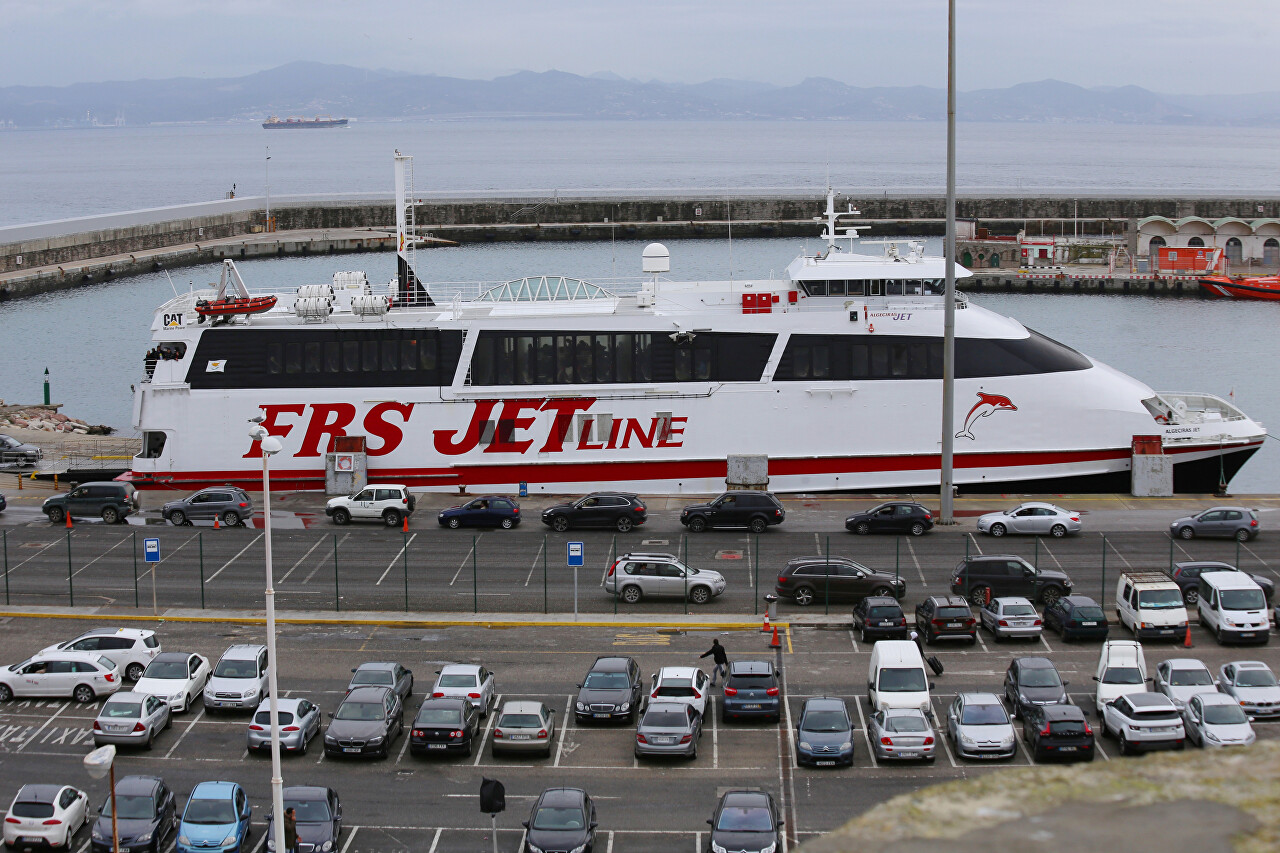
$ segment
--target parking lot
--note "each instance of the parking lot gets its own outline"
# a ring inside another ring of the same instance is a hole
[[[946,745],[935,762],[888,765],[871,760],[865,730],[865,682],[870,650],[846,629],[791,629],[781,649],[770,650],[761,632],[662,631],[640,628],[450,628],[424,631],[383,627],[287,626],[279,632],[281,693],[312,698],[327,712],[336,708],[353,667],[367,660],[397,660],[415,671],[415,690],[406,710],[412,715],[442,663],[482,663],[495,671],[500,699],[532,699],[554,708],[561,725],[551,758],[493,756],[489,723],[482,748],[469,758],[414,758],[400,739],[387,761],[326,759],[320,750],[284,758],[284,784],[328,784],[342,796],[345,827],[338,851],[489,851],[489,818],[478,810],[480,778],[497,778],[507,786],[508,811],[498,818],[500,850],[517,850],[532,798],[548,786],[581,786],[598,800],[600,851],[703,850],[706,822],[720,792],[731,787],[763,788],[780,799],[790,845],[833,828],[881,801],[926,785],[1031,763],[1021,744],[1013,760],[987,763],[959,760]],[[578,683],[598,654],[635,656],[646,676],[664,665],[694,664],[717,635],[733,659],[775,659],[782,673],[786,712],[781,723],[724,723],[709,713],[697,760],[635,761],[632,727],[564,724]],[[196,782],[220,778],[244,784],[255,809],[251,850],[260,850],[269,795],[270,759],[244,752],[246,715],[209,716],[198,707],[179,717],[150,752],[121,751],[116,772],[163,775],[183,801]],[[0,805],[6,807],[19,785],[35,782],[76,784],[97,804],[106,793],[105,783],[89,781],[79,761],[92,746],[91,723],[98,707],[59,700],[28,700],[0,705]],[[1040,642],[995,643],[985,635],[977,646],[935,646],[947,669],[935,680],[934,709],[941,718],[955,693],[971,690],[1000,691],[1004,670],[1017,654],[1047,655],[1056,663],[1075,702],[1090,709],[1099,643],[1063,643],[1050,634]],[[801,768],[796,765],[790,733],[803,699],[814,695],[840,696],[856,721],[853,768]],[[231,643],[264,640],[261,627],[191,623],[154,625],[166,651],[195,650],[214,659]],[[10,619],[0,626],[0,662],[11,663],[88,626],[78,620]],[[1196,655],[1214,669],[1228,660],[1259,657],[1277,666],[1272,648],[1227,649],[1194,628],[1194,651],[1176,645],[1146,645],[1148,667],[1167,657]],[[1114,742],[1099,740],[1099,759],[1141,761],[1117,756]],[[1280,736],[1280,723],[1257,722],[1260,739]],[[86,829],[77,838],[77,852],[88,843]]]

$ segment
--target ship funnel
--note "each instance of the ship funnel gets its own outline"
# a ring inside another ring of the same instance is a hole
[[[424,306],[434,306],[434,302],[416,274],[416,249],[417,239],[414,209],[412,156],[404,155],[397,149],[394,156],[395,172],[397,250],[397,274],[398,290],[396,300],[397,305]]]

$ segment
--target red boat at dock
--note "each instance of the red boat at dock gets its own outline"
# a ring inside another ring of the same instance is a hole
[[[1212,296],[1237,299],[1272,300],[1280,300],[1280,276],[1245,277],[1210,276],[1197,279],[1203,291]]]

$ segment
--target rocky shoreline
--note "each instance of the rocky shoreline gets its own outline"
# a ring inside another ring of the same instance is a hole
[[[0,431],[9,428],[14,428],[72,435],[111,435],[115,431],[113,427],[105,425],[92,425],[83,420],[62,414],[53,407],[32,406],[23,408],[7,406],[0,399]]]

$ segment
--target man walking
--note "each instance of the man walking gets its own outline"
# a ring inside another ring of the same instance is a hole
[[[284,841],[286,853],[296,853],[298,840],[296,825],[296,813],[294,807],[290,807],[285,810],[284,817]]]
[[[718,639],[713,639],[713,644],[711,648],[700,656],[700,659],[709,657],[713,657],[714,667],[712,673],[710,682],[711,686],[716,686],[717,676],[727,679],[727,654]]]

